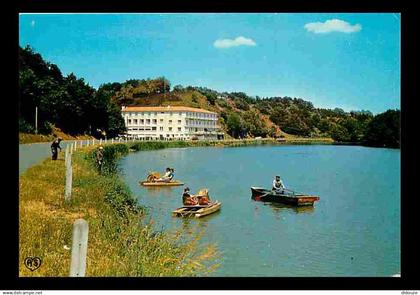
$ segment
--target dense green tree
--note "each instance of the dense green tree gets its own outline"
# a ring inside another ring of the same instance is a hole
[[[103,84],[99,93],[82,79],[78,78],[73,74],[63,77],[59,68],[55,65],[44,61],[40,54],[36,53],[29,47],[23,48],[19,47],[19,127],[21,132],[33,132],[35,123],[35,107],[38,107],[38,128],[41,133],[51,133],[53,124],[69,134],[79,134],[97,130],[111,130],[115,134],[126,130],[121,124],[122,120],[120,109],[110,101],[111,96],[121,89],[121,84],[117,83]]]

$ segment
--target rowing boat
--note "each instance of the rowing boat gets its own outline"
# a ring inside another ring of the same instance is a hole
[[[185,184],[179,181],[161,182],[156,182],[140,181],[140,184],[143,186],[181,186]]]
[[[211,214],[220,210],[221,206],[221,202],[217,201],[215,201],[215,202],[208,205],[198,205],[184,206],[176,209],[172,212],[173,216],[184,217],[194,217],[199,218]]]
[[[270,190],[258,187],[251,187],[252,199],[259,201],[270,202],[275,202],[293,205],[296,206],[313,206],[315,201],[317,201],[320,199],[318,196],[314,196],[305,194],[293,193],[287,193],[277,194]]]

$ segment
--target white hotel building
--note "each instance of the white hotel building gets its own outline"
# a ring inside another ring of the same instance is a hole
[[[221,127],[217,125],[218,117],[217,113],[208,111],[203,109],[179,106],[168,106],[166,107],[122,107],[122,113],[127,129],[127,133],[128,137],[146,140],[180,140],[203,139],[209,139],[214,140],[223,138],[223,133],[219,131]]]

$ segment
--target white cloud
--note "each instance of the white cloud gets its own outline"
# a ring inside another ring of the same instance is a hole
[[[240,36],[233,39],[219,39],[214,42],[214,47],[219,48],[227,48],[239,46],[254,46],[256,45],[255,41],[249,38],[246,38],[242,36]]]
[[[352,25],[347,22],[337,19],[332,19],[324,22],[324,23],[320,22],[316,22],[305,24],[304,28],[308,31],[313,33],[320,34],[334,32],[352,33],[360,31],[363,27],[359,24]]]
[[[34,27],[35,26],[35,22],[33,19],[30,23],[31,27]]]

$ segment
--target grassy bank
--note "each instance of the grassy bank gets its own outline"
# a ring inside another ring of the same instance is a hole
[[[128,152],[128,145],[122,144],[105,146],[105,159],[108,164],[103,174],[99,175],[93,161],[94,147],[80,149],[73,154],[73,188],[71,202],[65,203],[64,197],[65,171],[63,153],[60,153],[58,161],[46,160],[42,163],[27,170],[19,179],[19,276],[69,276],[72,236],[72,223],[79,218],[84,218],[89,224],[89,233],[86,276],[188,276],[205,275],[218,266],[213,262],[218,253],[213,245],[197,246],[201,234],[195,231],[191,234],[176,232],[155,232],[150,224],[145,223],[145,211],[136,205],[136,200],[115,172],[117,159]],[[29,270],[23,265],[24,258],[37,255],[42,261],[41,267],[33,272]]]
[[[333,142],[330,138],[292,138],[285,140],[287,141],[280,142],[275,139],[267,138],[257,139],[238,139],[226,140],[204,141],[148,141],[146,142],[140,141],[132,143],[129,143],[130,149],[136,151],[149,150],[153,150],[167,148],[201,147],[209,146],[224,147],[247,146],[249,145],[272,144],[276,144],[280,145],[285,144],[329,144]]]
[[[35,143],[42,142],[52,142],[56,137],[60,137],[64,140],[83,140],[92,139],[93,137],[86,135],[71,136],[71,135],[64,133],[60,130],[57,127],[52,133],[52,134],[45,135],[41,134],[19,133],[19,144]]]

